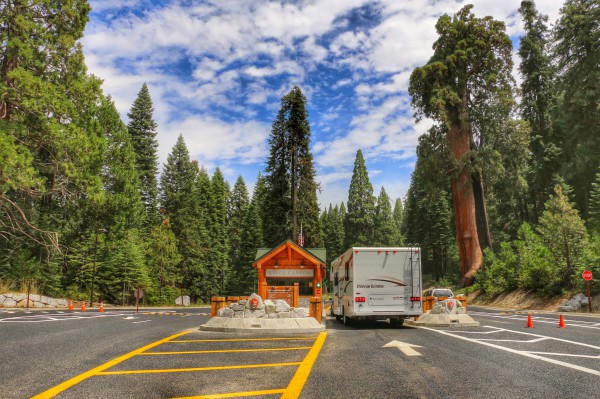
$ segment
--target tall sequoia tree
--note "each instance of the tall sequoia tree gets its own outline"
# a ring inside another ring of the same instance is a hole
[[[460,259],[460,269],[464,285],[471,285],[474,274],[482,267],[482,249],[480,243],[491,244],[483,194],[482,177],[475,164],[476,151],[484,138],[481,134],[483,127],[478,122],[479,118],[484,119],[494,113],[490,109],[512,103],[511,53],[513,44],[505,32],[505,24],[490,17],[478,18],[471,12],[473,5],[467,5],[452,18],[447,15],[441,16],[436,25],[439,37],[433,46],[434,54],[425,66],[416,68],[411,75],[409,91],[417,120],[428,117],[444,124],[452,165],[450,171],[457,241]]]
[[[353,174],[349,189],[347,212],[345,219],[345,239],[347,248],[354,246],[366,246],[371,245],[371,241],[373,237],[375,210],[375,197],[373,194],[373,188],[368,175],[362,151],[358,149],[355,160]]]
[[[594,176],[600,163],[600,94],[600,28],[598,22],[600,18],[600,4],[594,0],[567,0],[561,10],[561,14],[554,30],[554,58],[558,67],[558,90],[560,99],[557,123],[563,138],[563,174],[575,190],[575,200],[583,218],[587,220],[589,208],[589,195]]]
[[[271,148],[266,170],[266,181],[268,192],[265,204],[265,232],[269,232],[267,239],[267,245],[274,245],[291,236],[295,240],[299,233],[301,223],[306,234],[305,246],[321,246],[323,242],[320,229],[319,216],[319,211],[316,192],[320,187],[315,180],[315,170],[312,155],[309,148],[311,135],[306,108],[306,99],[299,87],[295,86],[290,92],[281,99],[281,108],[272,126],[269,142]]]
[[[158,163],[158,142],[156,138],[157,133],[156,131],[157,125],[153,118],[154,111],[151,97],[146,83],[144,83],[128,114],[129,119],[128,129],[131,136],[136,156],[137,171],[139,176],[139,187],[142,200],[146,210],[145,222],[147,228],[157,220],[157,203],[158,189],[157,185]]]

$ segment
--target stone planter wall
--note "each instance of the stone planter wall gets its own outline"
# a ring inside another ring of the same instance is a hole
[[[57,299],[35,294],[30,294],[29,299],[29,308],[36,308],[59,307],[67,307],[68,303],[66,299]],[[10,308],[17,307],[23,308],[27,307],[27,294],[21,293],[16,294],[10,293],[0,294],[0,307]]]
[[[254,293],[246,300],[241,300],[235,303],[232,303],[227,307],[218,310],[217,316],[228,318],[261,318],[270,319],[293,318],[304,318],[308,317],[308,309],[303,307],[293,308],[286,302],[282,300],[264,300],[258,295]],[[253,311],[250,306],[252,299],[256,299],[259,303]]]

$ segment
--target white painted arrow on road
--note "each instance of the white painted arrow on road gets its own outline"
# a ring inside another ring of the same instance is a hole
[[[412,348],[421,348],[421,346],[411,344],[398,341],[394,340],[384,345],[383,347],[396,347],[406,355],[409,356],[421,356],[421,354]]]

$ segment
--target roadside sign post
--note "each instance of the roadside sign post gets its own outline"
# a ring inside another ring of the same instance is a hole
[[[593,276],[592,275],[591,271],[587,270],[586,270],[582,273],[582,277],[586,280],[587,286],[588,303],[588,307],[590,314],[592,311],[591,297],[590,284],[590,280],[591,282]]]
[[[139,311],[139,302],[142,297],[143,299],[144,293],[144,291],[140,288],[138,287],[134,292],[134,293],[136,300],[136,313],[140,312]]]

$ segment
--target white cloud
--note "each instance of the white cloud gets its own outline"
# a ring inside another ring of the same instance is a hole
[[[166,160],[166,154],[170,152],[179,134],[183,135],[192,158],[197,160],[202,164],[210,164],[228,161],[235,161],[241,164],[255,163],[263,160],[266,156],[266,142],[270,129],[268,125],[252,121],[230,123],[212,117],[200,116],[190,116],[184,119],[164,124],[160,132],[159,141],[168,145],[161,147],[162,151],[161,158]]]
[[[346,196],[356,150],[362,148],[368,162],[387,162],[395,166],[378,164],[377,186],[383,184],[391,197],[402,195],[408,185],[406,178],[391,179],[385,168],[400,167],[404,173],[413,159],[418,137],[432,125],[431,120],[415,125],[407,91],[410,74],[414,67],[426,63],[432,53],[432,45],[437,37],[434,25],[441,14],[454,14],[467,0],[372,1],[368,0],[300,0],[292,2],[227,0],[215,2],[173,0],[141,9],[139,0],[92,0],[93,13],[83,41],[89,71],[104,79],[104,91],[112,96],[122,116],[126,115],[142,84],[148,82],[155,107],[155,119],[158,123],[161,161],[165,160],[179,134],[183,133],[192,155],[211,170],[219,165],[226,174],[237,176],[233,164],[264,163],[270,124],[280,106],[279,100],[295,84],[300,85],[308,99],[314,136],[313,151],[323,189],[320,200],[338,202]],[[491,15],[506,22],[509,34],[519,36],[523,30],[517,10],[521,0],[479,0],[473,9],[477,16]],[[374,19],[362,26],[346,15],[356,7],[377,8]],[[563,0],[546,0],[535,5],[554,22]],[[354,90],[354,97],[346,98],[344,93]]]

